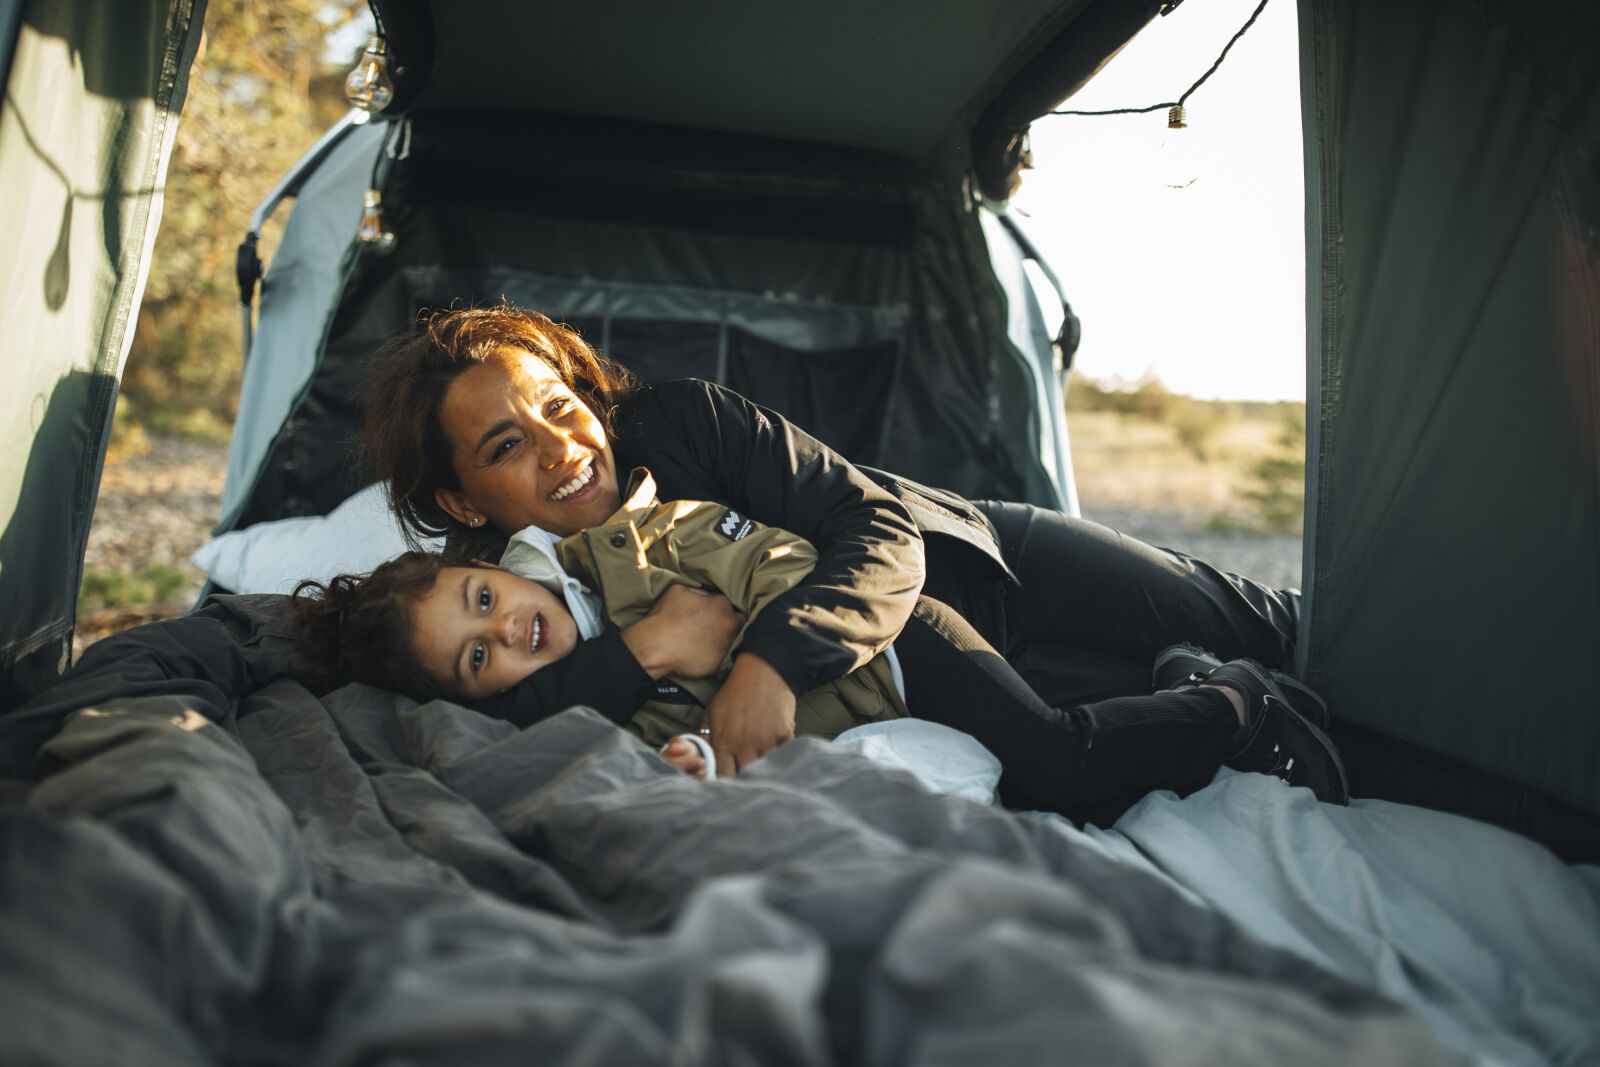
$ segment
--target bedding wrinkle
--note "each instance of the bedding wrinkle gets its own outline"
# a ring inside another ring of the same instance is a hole
[[[1541,846],[1494,827],[1457,816],[1380,801],[1355,801],[1348,809],[1314,804],[1269,778],[1223,771],[1212,785],[1184,800],[1152,794],[1115,825],[1169,876],[1199,893],[1208,905],[1247,923],[1253,935],[1302,955],[1410,1006],[1468,1063],[1534,1065],[1592,1063],[1600,1053],[1600,916],[1572,873]]]
[[[52,773],[30,788],[27,809],[0,813],[6,864],[0,870],[0,979],[30,1024],[7,1030],[8,1052],[33,1061],[336,1065],[360,1062],[495,1064],[537,1048],[541,1063],[765,1063],[1036,1062],[1090,1034],[1111,1059],[1183,1060],[1195,1047],[1160,1029],[1159,1017],[1205,1019],[1227,989],[1242,1008],[1200,1043],[1215,1063],[1455,1063],[1417,1013],[1249,933],[1217,907],[1198,907],[1167,879],[1042,821],[930,792],[907,772],[882,772],[861,756],[807,738],[785,746],[733,781],[695,782],[595,711],[569,709],[521,730],[445,701],[423,705],[354,685],[318,697],[290,678],[254,684],[271,644],[253,646],[233,607],[228,612],[232,646],[203,686],[181,694],[122,689],[112,664],[23,712],[53,725]],[[921,952],[945,968],[918,979]],[[214,725],[185,730],[188,709]],[[116,714],[72,717],[83,706]]]

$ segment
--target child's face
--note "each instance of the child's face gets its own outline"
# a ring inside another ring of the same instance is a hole
[[[579,640],[575,621],[560,598],[540,584],[492,567],[443,567],[431,590],[417,602],[412,619],[412,647],[424,672],[439,690],[457,699],[475,701],[507,689],[535,671],[570,654]]]

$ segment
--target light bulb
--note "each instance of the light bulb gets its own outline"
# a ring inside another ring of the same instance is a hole
[[[1180,105],[1169,108],[1166,134],[1156,154],[1156,177],[1161,186],[1176,189],[1187,188],[1195,182],[1205,168],[1207,148],[1205,135],[1190,127],[1186,108]]]
[[[373,248],[376,252],[385,253],[391,250],[395,243],[395,235],[391,232],[384,230],[381,214],[381,193],[375,189],[365,190],[363,204],[363,213],[357,236],[358,241]]]
[[[387,47],[385,39],[380,35],[375,34],[370,36],[365,49],[357,64],[347,77],[344,90],[348,100],[353,106],[367,112],[377,112],[383,110],[393,98],[394,88],[388,72]]]

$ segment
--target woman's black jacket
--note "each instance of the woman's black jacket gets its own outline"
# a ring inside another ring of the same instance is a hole
[[[987,519],[966,500],[878,471],[859,468],[776,413],[708,381],[685,379],[637,389],[618,416],[613,447],[620,479],[637,466],[648,467],[656,479],[660,499],[714,500],[761,522],[800,534],[818,547],[820,561],[808,580],[767,608],[748,628],[738,650],[755,652],[768,661],[798,694],[853,670],[889,645],[904,624],[924,583],[924,539],[963,546],[959,552],[938,552],[937,559],[970,559],[972,567],[1008,576]],[[476,705],[481,711],[525,726],[578,703],[593,707],[617,722],[625,722],[657,689],[614,631],[580,644],[571,657],[542,669],[511,690]]]

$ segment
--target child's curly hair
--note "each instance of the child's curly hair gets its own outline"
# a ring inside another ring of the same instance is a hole
[[[296,585],[292,602],[299,631],[296,641],[304,681],[319,693],[353,681],[394,691],[423,702],[443,696],[429,681],[420,668],[412,645],[412,620],[417,602],[431,590],[444,566],[475,564],[469,560],[453,562],[438,553],[410,551],[375,568],[369,575],[341,574],[324,583],[308,579]]]

